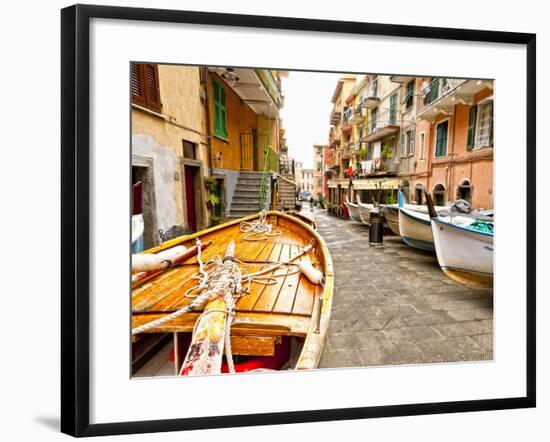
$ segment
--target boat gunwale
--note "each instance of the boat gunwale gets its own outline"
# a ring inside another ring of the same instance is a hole
[[[427,219],[429,220],[425,220],[422,218],[418,217],[413,214],[414,210],[403,208],[399,208],[400,212],[401,214],[401,212],[407,216],[410,219],[424,225],[431,226],[431,218]],[[425,215],[421,212],[417,212],[417,213]]]
[[[489,237],[494,238],[494,233],[489,233],[467,228],[468,227],[461,226],[442,220],[439,218],[433,217],[435,218],[431,218],[431,221],[435,222],[436,224],[439,223],[458,230],[462,230],[469,233],[478,234]]]

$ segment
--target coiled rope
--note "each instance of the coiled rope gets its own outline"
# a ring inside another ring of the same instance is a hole
[[[279,236],[282,232],[279,230],[273,230],[273,225],[267,222],[267,215],[265,209],[259,213],[259,218],[251,222],[244,221],[240,223],[240,231],[246,234],[243,239],[247,241],[260,241],[265,240],[269,237]]]

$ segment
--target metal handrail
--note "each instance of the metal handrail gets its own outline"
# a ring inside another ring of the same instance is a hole
[[[259,211],[264,210],[267,193],[268,176],[270,175],[268,170],[269,168],[269,150],[271,147],[267,143],[264,149],[264,165],[261,183],[260,190],[259,207]]]

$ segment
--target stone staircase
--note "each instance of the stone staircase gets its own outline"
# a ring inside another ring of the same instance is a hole
[[[294,210],[296,201],[296,186],[294,182],[294,175],[286,175],[278,180],[278,192],[277,205],[278,210]]]
[[[234,219],[258,213],[259,209],[261,183],[263,172],[246,172],[242,171],[239,176],[233,197],[230,208],[229,219]]]

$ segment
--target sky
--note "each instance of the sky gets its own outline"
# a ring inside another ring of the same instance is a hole
[[[328,144],[329,123],[330,113],[332,109],[331,98],[341,74],[336,74],[309,72],[300,72],[290,71],[288,77],[282,79],[282,88],[285,99],[281,115],[286,133],[287,144],[289,148],[289,155],[297,161],[303,162],[303,168],[313,168],[313,144]]]

